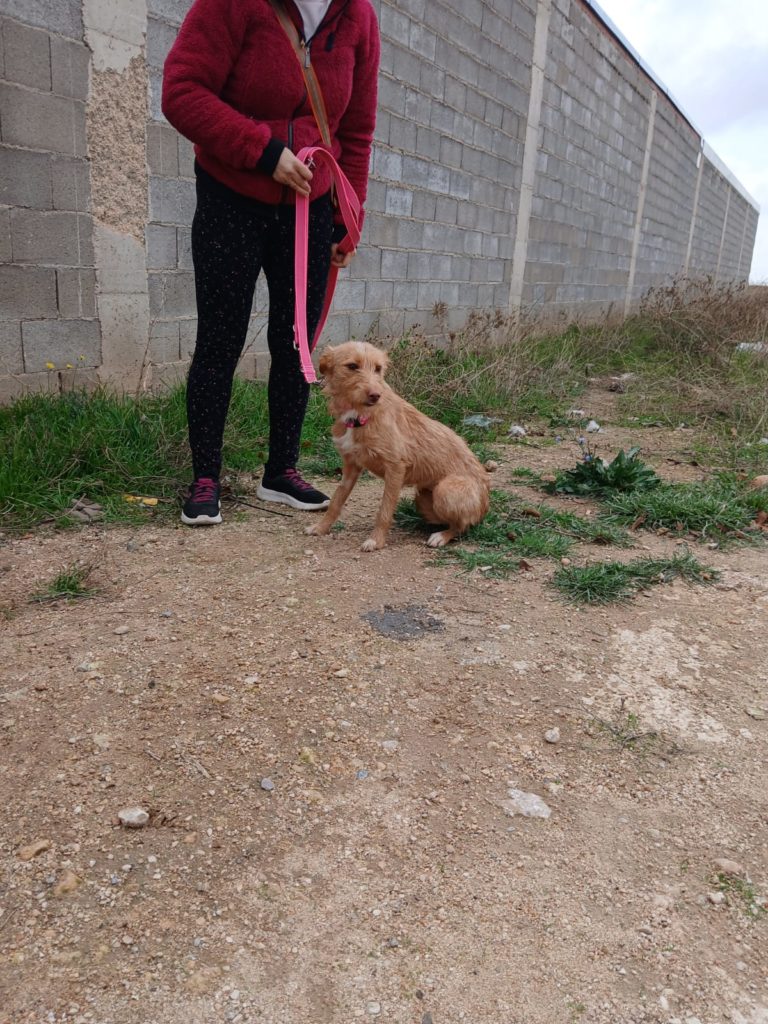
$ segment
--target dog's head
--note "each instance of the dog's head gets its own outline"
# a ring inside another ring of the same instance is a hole
[[[376,406],[386,388],[383,378],[388,362],[386,353],[366,342],[349,342],[338,346],[325,348],[319,362],[320,373],[325,379],[325,387],[333,400],[353,409]]]

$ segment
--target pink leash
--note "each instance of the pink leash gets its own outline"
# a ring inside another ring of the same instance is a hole
[[[298,349],[302,373],[308,383],[316,382],[317,378],[312,361],[307,329],[308,229],[309,199],[296,194],[295,255],[295,303],[294,346]],[[314,163],[325,163],[330,170],[335,184],[340,209],[347,234],[339,244],[338,251],[344,253],[352,252],[360,241],[360,203],[350,183],[329,151],[321,147],[305,147],[298,152],[297,157],[310,166]],[[313,348],[317,343],[327,318],[335,290],[339,269],[333,265],[330,267],[323,309],[315,332]]]

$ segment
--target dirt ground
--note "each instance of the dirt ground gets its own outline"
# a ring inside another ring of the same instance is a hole
[[[0,1023],[5,1024],[347,1024],[358,1020],[405,1024],[766,1024],[768,1020],[768,916],[759,903],[768,892],[768,681],[768,549],[695,550],[700,559],[723,570],[717,585],[658,587],[629,603],[585,611],[565,603],[550,586],[554,563],[534,560],[532,570],[498,582],[435,563],[420,538],[395,530],[385,551],[360,553],[382,485],[370,479],[352,494],[341,532],[324,539],[303,536],[306,515],[251,510],[210,531],[154,525],[135,530],[98,527],[4,538],[0,544],[3,605],[15,613],[0,625],[0,807]],[[696,479],[702,471],[685,463],[686,433],[608,427],[598,438],[602,454],[638,439],[649,462],[670,479]],[[509,470],[573,465],[575,445],[548,447],[537,437],[505,449],[493,484],[541,499],[511,479]],[[32,604],[29,596],[77,559],[94,563],[95,596],[81,601]],[[674,551],[674,539],[640,534],[632,551],[578,547],[573,562]],[[510,788],[538,795],[551,809],[548,819],[511,814]],[[146,828],[121,826],[117,812],[134,805],[151,814]],[[596,397],[587,411],[604,416]]]

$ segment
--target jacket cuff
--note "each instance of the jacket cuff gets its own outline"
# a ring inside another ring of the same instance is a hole
[[[261,156],[256,165],[259,170],[271,176],[274,172],[283,151],[286,147],[284,143],[272,137],[265,147]]]
[[[332,243],[337,244],[348,234],[347,229],[343,223],[336,223],[333,225],[332,238]]]

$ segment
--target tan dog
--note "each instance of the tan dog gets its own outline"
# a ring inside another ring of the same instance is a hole
[[[447,525],[446,529],[431,534],[426,544],[439,548],[482,519],[489,508],[489,484],[486,471],[463,440],[447,427],[426,416],[395,393],[383,379],[388,359],[384,352],[367,343],[351,342],[324,349],[319,365],[330,411],[335,420],[332,430],[333,439],[343,458],[343,478],[321,520],[304,531],[308,534],[325,535],[332,529],[363,468],[384,479],[384,492],[372,535],[362,544],[362,550],[370,551],[384,547],[402,487],[415,486],[416,507],[428,523]]]

